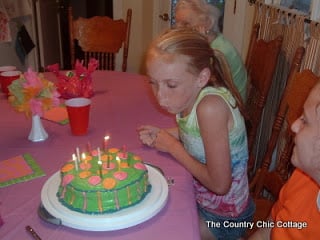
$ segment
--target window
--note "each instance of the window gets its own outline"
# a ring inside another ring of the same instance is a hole
[[[280,5],[291,9],[295,9],[299,11],[301,11],[307,14],[310,14],[310,10],[311,0],[281,0]]]

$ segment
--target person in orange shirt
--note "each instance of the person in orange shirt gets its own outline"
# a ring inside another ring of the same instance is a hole
[[[291,126],[292,131],[296,134],[295,139],[295,145],[291,159],[291,161],[296,168],[291,177],[281,190],[278,201],[274,204],[267,224],[271,227],[261,228],[252,235],[249,240],[263,239],[288,240],[295,239],[293,240],[320,239],[320,229],[319,225],[320,221],[320,133],[320,83],[317,83],[310,93],[304,105],[304,110],[302,116],[297,119]]]

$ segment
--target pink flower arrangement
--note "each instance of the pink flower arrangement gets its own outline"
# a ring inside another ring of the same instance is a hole
[[[95,58],[91,58],[88,64],[88,68],[84,67],[82,62],[76,60],[75,66],[75,70],[66,72],[66,74],[59,73],[59,65],[55,64],[48,66],[47,69],[52,72],[57,76],[58,80],[57,84],[57,88],[62,97],[66,99],[76,97],[84,97],[89,98],[94,95],[93,89],[92,78],[92,74],[98,67],[98,62]]]
[[[57,91],[55,86],[53,82],[51,82],[44,78],[43,74],[34,72],[29,67],[28,71],[23,74],[21,74],[20,78],[12,82],[12,84],[8,87],[9,91],[9,101],[17,111],[25,113],[28,117],[31,115],[37,115],[42,116],[44,112],[55,106],[57,106],[61,103],[59,99],[60,95]]]

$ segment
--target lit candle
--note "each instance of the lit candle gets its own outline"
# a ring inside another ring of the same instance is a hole
[[[86,154],[84,153],[82,153],[82,159],[85,163],[86,165],[87,163]]]
[[[121,161],[121,160],[117,155],[116,159],[118,164],[118,169],[120,172],[121,169],[121,165],[120,167]]]
[[[78,171],[78,162],[75,154],[72,154],[72,159],[74,162],[76,171]]]
[[[104,150],[107,151],[107,148],[110,137],[111,136],[107,135],[104,137]]]

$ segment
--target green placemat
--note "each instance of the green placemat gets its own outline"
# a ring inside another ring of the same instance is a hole
[[[45,176],[45,173],[35,161],[30,154],[23,154],[0,162],[0,188],[8,186],[14,184],[31,180],[38,177]]]

